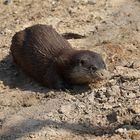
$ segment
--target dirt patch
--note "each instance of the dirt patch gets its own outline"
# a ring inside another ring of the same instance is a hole
[[[140,0],[134,0],[60,0],[14,0],[10,2],[3,3],[3,0],[0,3],[0,131],[0,139],[3,140],[27,140],[31,139],[36,140],[53,140],[57,139],[74,140],[88,140],[92,139],[101,140],[121,140],[125,139],[140,140],[140,13]],[[15,32],[37,23],[50,24],[61,34],[77,35],[79,36],[68,40],[76,49],[90,49],[102,54],[107,64],[111,78],[102,85],[95,88],[93,84],[90,89],[84,89],[80,87],[75,87],[74,90],[68,91],[52,91],[40,85],[23,74],[13,63],[9,50],[12,37],[15,33]]]

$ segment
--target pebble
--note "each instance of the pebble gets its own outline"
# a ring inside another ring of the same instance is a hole
[[[35,134],[30,134],[29,137],[32,138],[36,138]]]
[[[53,112],[49,112],[47,115],[48,117],[53,117],[54,116]],[[45,115],[45,116],[46,116],[46,115]]]
[[[85,108],[85,105],[81,103],[80,102],[77,106],[79,107],[77,108]]]
[[[116,66],[116,71],[113,72],[117,74],[117,75],[121,75],[124,81],[126,79],[132,80],[130,79],[140,79],[140,73],[137,69],[133,69],[120,66]]]
[[[115,85],[111,87],[112,88],[107,89],[107,93],[112,96],[115,96],[120,94],[120,90],[119,86]]]
[[[135,93],[131,92],[130,91],[128,95],[127,93],[127,97],[130,98],[135,98],[136,97]]]
[[[140,104],[136,104],[131,107],[131,108],[136,114],[140,114]]]
[[[96,4],[97,0],[87,0],[87,3],[91,5],[92,5]]]
[[[111,103],[115,102],[115,98],[111,96],[110,98],[109,96],[109,101],[107,102]]]
[[[111,112],[111,113],[107,115],[107,118],[110,123],[113,123],[117,121],[117,113],[115,112]]]
[[[140,68],[140,60],[136,60],[138,61],[133,62],[133,68]]]
[[[92,93],[88,96],[88,100],[92,103],[94,103],[95,102],[94,97],[94,93]]]
[[[11,1],[13,0],[4,0],[4,4],[7,5],[13,2]]]
[[[112,91],[115,92],[117,93],[115,94],[119,94],[120,92],[120,90],[119,86],[115,85],[116,86],[112,86]]]
[[[104,107],[102,108],[107,109],[112,109],[114,107],[110,104],[104,104]]]
[[[126,133],[127,129],[125,128],[120,128],[114,131],[117,133]]]
[[[58,112],[62,114],[69,115],[72,110],[74,110],[74,106],[70,104],[66,105],[62,105],[58,111]]]
[[[81,3],[93,5],[96,4],[97,0],[73,0],[76,2],[80,3],[81,1]]]
[[[132,123],[140,126],[140,115],[135,115],[132,120]]]
[[[103,93],[104,91],[104,94],[107,90],[107,88],[106,87],[102,87],[101,89]]]
[[[110,79],[108,83],[110,83],[108,84],[112,86],[116,84],[116,80],[114,79],[111,79],[111,81]]]

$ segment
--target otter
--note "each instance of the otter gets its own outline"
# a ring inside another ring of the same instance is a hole
[[[104,71],[106,68],[105,62],[104,61],[100,54],[97,53],[89,50],[77,50],[73,48],[67,40],[55,31],[56,30],[52,28],[52,26],[40,24],[38,24],[30,27],[28,27],[23,30],[18,32],[14,35],[12,39],[12,43],[10,48],[13,59],[17,66],[21,68],[21,70],[26,73],[25,74],[29,76],[43,85],[49,87],[47,88],[56,89],[62,89],[70,87],[72,85],[87,85],[95,80],[102,79],[104,78]]]

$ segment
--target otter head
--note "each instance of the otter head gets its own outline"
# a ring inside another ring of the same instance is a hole
[[[81,51],[76,51],[71,57],[70,63],[69,76],[67,74],[67,78],[68,76],[71,83],[80,84],[84,84],[96,81],[96,80],[100,80],[105,79],[106,75],[106,67],[105,63],[102,58],[101,55],[95,52],[90,51],[86,50],[79,50]]]

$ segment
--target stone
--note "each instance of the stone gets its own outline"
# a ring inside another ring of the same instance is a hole
[[[66,105],[62,105],[58,111],[58,112],[62,114],[69,115],[72,110],[74,110],[74,106],[72,104],[68,104]]]
[[[117,121],[117,113],[115,112],[111,112],[111,113],[107,115],[107,118],[110,123],[113,123]]]
[[[4,4],[7,5],[12,3],[12,0],[4,0]]]
[[[97,0],[88,0],[88,2],[87,3],[91,5],[92,5],[96,4]]]
[[[127,129],[125,128],[118,128],[118,129],[114,131],[117,133],[126,133]]]
[[[138,61],[133,62],[132,66],[133,64],[133,68],[139,68],[140,70],[140,60],[136,60]]]
[[[92,93],[88,96],[88,100],[92,103],[94,103],[95,99],[94,101],[94,93]]]
[[[140,104],[136,104],[132,106],[131,109],[132,110],[137,114],[140,114]]]

